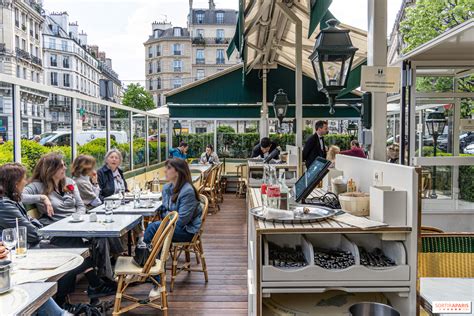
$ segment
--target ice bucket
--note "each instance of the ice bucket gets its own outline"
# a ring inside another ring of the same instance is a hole
[[[349,311],[352,316],[400,316],[400,313],[393,308],[387,305],[379,303],[363,302],[352,305],[349,309]]]
[[[4,261],[0,261],[0,294],[4,293],[10,290],[11,288],[11,278],[10,273],[11,265],[11,261],[7,260],[2,260]]]

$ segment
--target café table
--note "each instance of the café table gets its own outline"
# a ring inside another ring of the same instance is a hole
[[[211,169],[213,165],[209,164],[206,165],[202,164],[189,164],[189,168],[191,172],[194,171],[198,171],[202,173],[206,173],[207,172]]]
[[[420,278],[420,294],[419,292],[420,303],[423,308],[429,315],[444,316],[453,315],[453,313],[433,313],[433,307],[435,302],[443,301],[466,302],[474,303],[474,278]],[[456,314],[459,315],[474,315],[474,309],[471,305],[471,309],[470,313]]]
[[[133,201],[128,203],[121,205],[117,208],[113,210],[114,215],[115,214],[140,215],[145,216],[143,217],[154,216],[156,213],[157,209],[161,206],[162,202],[160,201],[155,202],[153,206],[151,207],[146,207],[134,208]],[[105,209],[104,205],[101,205],[91,210],[90,209],[89,213],[94,212],[98,214],[103,214],[105,213]]]
[[[57,292],[57,282],[43,282],[41,283],[30,283],[13,286],[9,292],[0,295],[0,315],[31,315],[50,298]]]
[[[52,237],[71,237],[94,238],[106,238],[121,237],[127,233],[128,235],[128,252],[131,256],[131,230],[142,221],[142,215],[120,214],[112,214],[113,222],[109,223],[105,223],[105,215],[99,214],[97,222],[90,222],[89,217],[85,215],[82,222],[71,222],[72,218],[68,217],[58,221],[50,225],[44,227],[38,230],[38,233],[43,236]]]

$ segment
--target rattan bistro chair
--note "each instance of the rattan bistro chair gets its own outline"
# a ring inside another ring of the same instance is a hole
[[[178,216],[178,212],[170,212],[162,221],[151,242],[152,248],[148,259],[143,268],[135,264],[132,257],[126,257],[122,256],[117,259],[115,270],[115,274],[118,278],[117,290],[115,300],[113,315],[119,315],[141,306],[146,306],[161,310],[163,311],[163,315],[168,316],[168,310],[165,266],[169,255],[169,251]],[[144,283],[149,280],[160,288],[161,295],[156,297],[150,298],[140,299],[125,293],[129,285],[137,282]],[[132,302],[132,303],[126,306],[122,307],[122,298]],[[159,283],[153,276],[161,276],[161,280]],[[160,259],[156,259],[157,255],[161,252]],[[161,299],[161,303],[154,302]]]
[[[216,180],[218,172],[218,165],[213,165],[213,166],[209,171],[205,179],[204,184],[200,187],[199,192],[201,194],[205,195],[208,199],[209,203],[209,207],[214,209],[214,213],[219,212],[220,208],[218,201],[216,186]]]
[[[237,173],[238,181],[236,193],[236,196],[241,197],[245,197],[248,184],[248,176],[247,174],[248,168],[247,164],[241,164],[237,166]]]
[[[207,197],[201,194],[200,197],[200,201],[202,209],[201,221],[201,226],[198,232],[194,236],[191,242],[183,242],[177,243],[173,242],[170,250],[172,262],[171,280],[170,287],[171,293],[174,289],[175,280],[178,274],[183,271],[194,272],[203,272],[204,274],[205,282],[208,282],[208,273],[204,253],[202,238],[204,224],[208,213],[208,201]],[[197,268],[191,268],[191,259],[190,255],[191,251],[195,254],[197,263],[201,265],[201,269]],[[182,266],[178,266],[178,260],[182,253],[185,253],[185,262]]]

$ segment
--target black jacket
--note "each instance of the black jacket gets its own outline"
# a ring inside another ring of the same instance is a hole
[[[318,157],[326,158],[326,150],[324,142],[324,137],[322,137],[323,141],[323,148],[321,148],[319,140],[319,135],[315,134],[308,138],[308,139],[304,147],[303,152],[303,160],[305,161],[307,169],[314,161]]]
[[[25,208],[21,202],[17,202],[5,197],[0,199],[0,234],[2,233],[3,229],[14,228],[16,227],[16,221],[17,217],[19,226],[23,226],[27,228],[27,241],[30,246],[33,246],[39,243],[40,239],[41,239],[38,234],[38,228],[41,228],[43,226],[38,221],[30,219]]]
[[[251,158],[255,158],[257,157],[264,158],[264,155],[261,149],[261,145],[259,144],[257,144],[253,149],[252,153]],[[271,143],[270,149],[268,153],[270,154],[271,152],[277,148],[277,147],[276,143],[272,142]],[[279,157],[278,154],[275,158],[276,159],[280,158]]]
[[[101,201],[115,193],[115,181],[113,176],[113,172],[105,165],[98,170],[97,171],[97,177],[99,186],[101,190],[99,197]],[[125,187],[125,191],[128,191],[127,183],[124,177],[123,172],[120,168],[118,170],[124,182]]]

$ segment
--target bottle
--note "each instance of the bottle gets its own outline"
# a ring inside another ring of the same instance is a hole
[[[151,191],[154,193],[159,193],[160,191],[160,184],[159,179],[156,173],[152,181],[152,186]]]
[[[279,180],[280,188],[280,209],[287,210],[289,210],[289,189],[285,181],[285,170],[281,168],[281,172]]]
[[[134,199],[134,208],[140,208],[141,188],[137,185],[136,184],[133,191]]]
[[[267,205],[267,196],[268,178],[268,166],[264,164],[262,181],[261,188],[261,192],[262,206],[265,208]]]
[[[271,167],[270,172],[269,184],[267,188],[267,193],[268,207],[278,209],[280,208],[280,202],[281,194],[280,187],[276,174],[276,169],[275,167]]]

